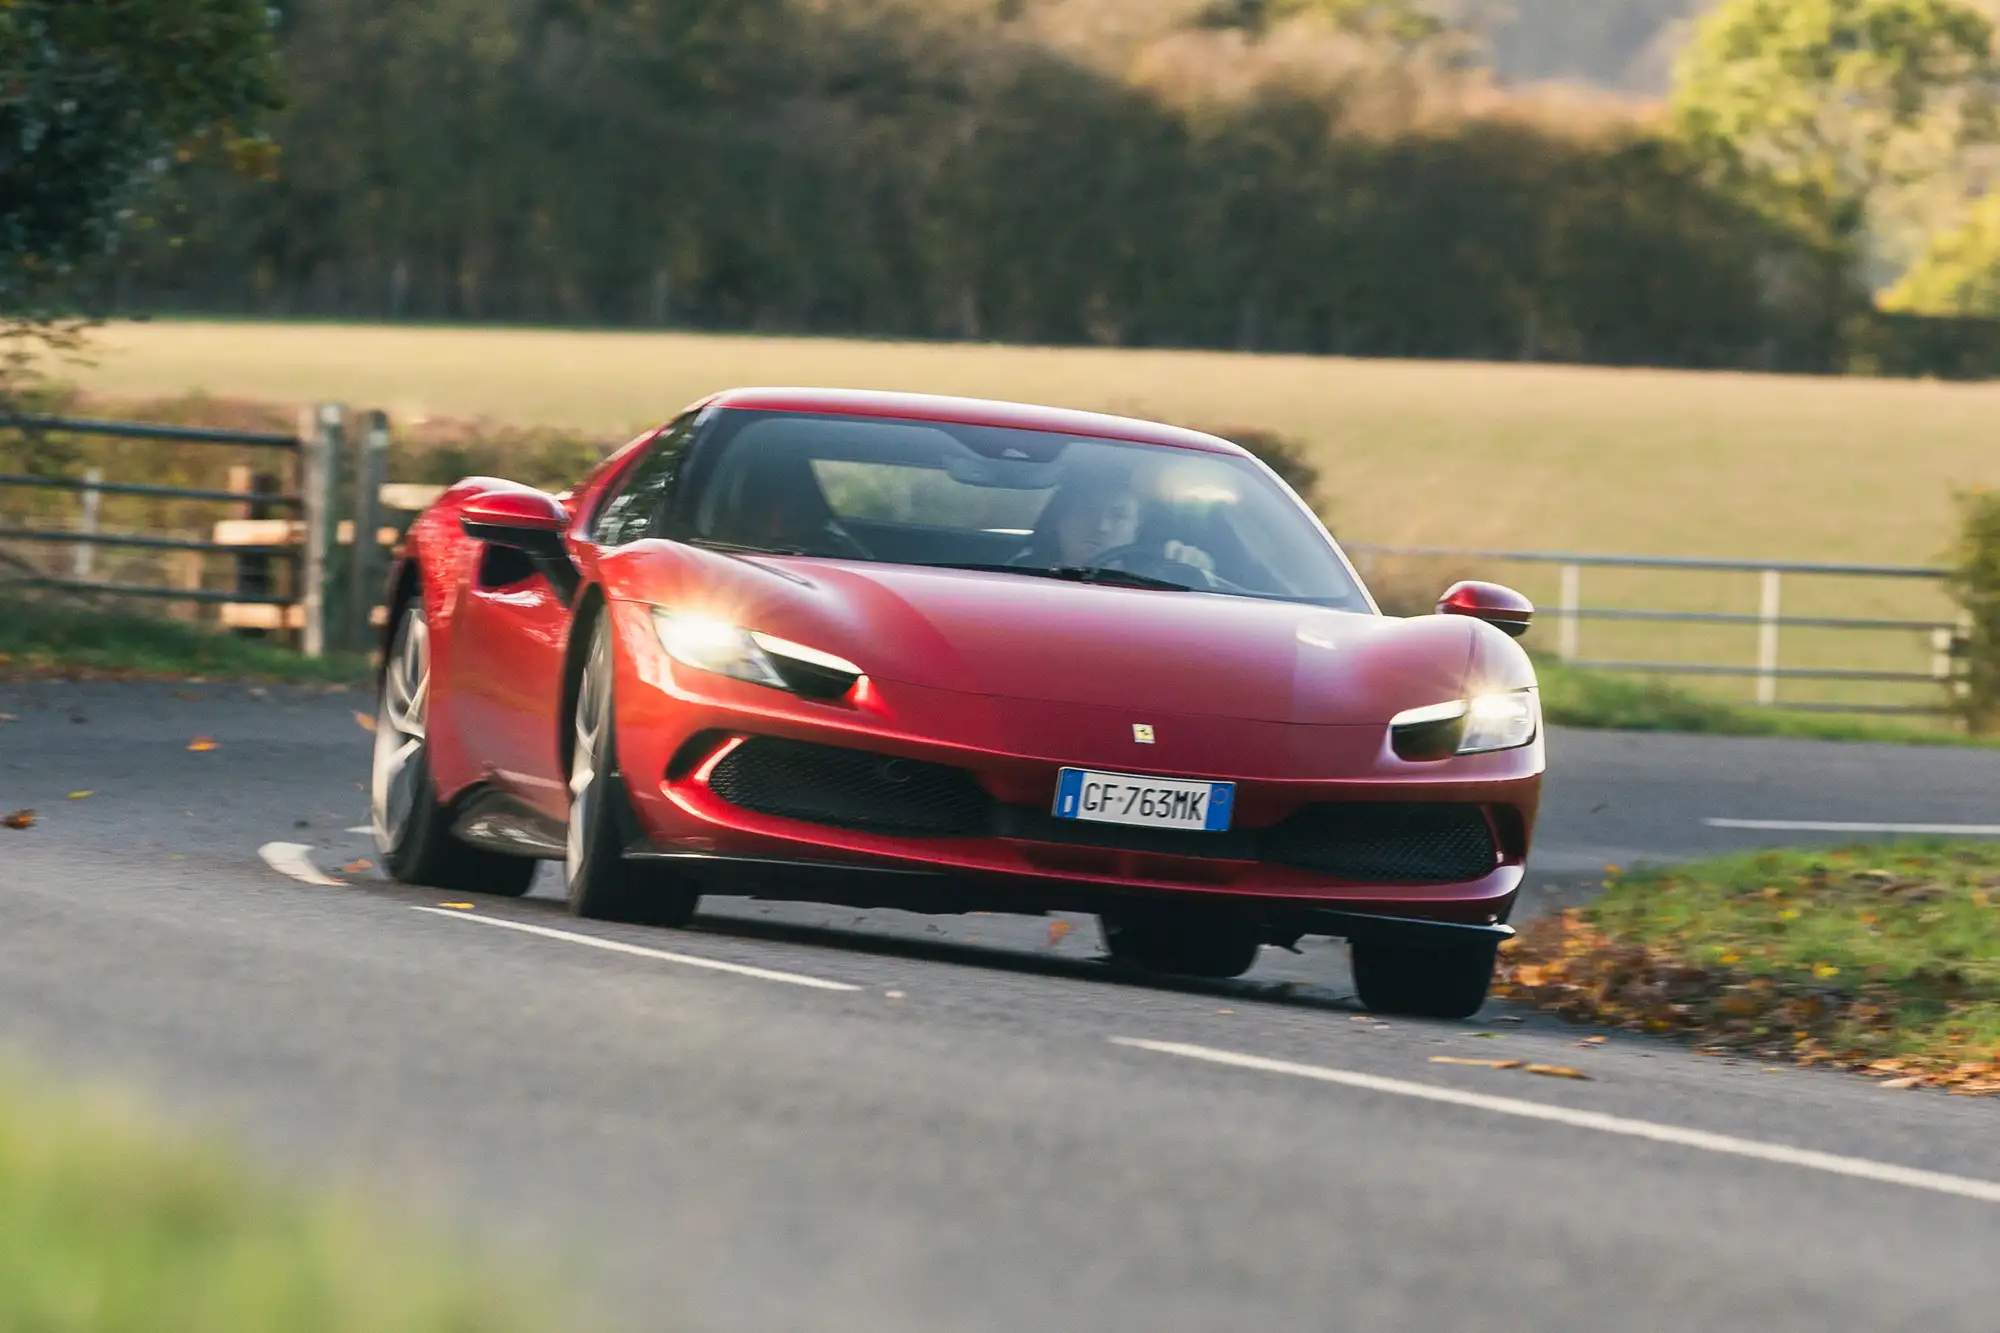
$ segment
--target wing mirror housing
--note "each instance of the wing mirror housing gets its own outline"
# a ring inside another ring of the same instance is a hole
[[[571,517],[559,498],[513,483],[503,483],[466,501],[460,509],[460,525],[467,536],[479,541],[524,552],[567,604],[572,599],[580,578],[562,537]]]
[[[1468,580],[1456,583],[1443,594],[1436,606],[1437,614],[1468,616],[1483,620],[1515,638],[1523,636],[1532,622],[1534,607],[1529,599],[1515,590],[1495,583]]]

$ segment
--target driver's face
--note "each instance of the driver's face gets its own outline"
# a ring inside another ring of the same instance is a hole
[[[1090,497],[1071,510],[1058,525],[1056,534],[1060,563],[1067,565],[1087,565],[1102,553],[1131,543],[1136,538],[1140,515],[1138,498],[1129,491],[1119,490]]]

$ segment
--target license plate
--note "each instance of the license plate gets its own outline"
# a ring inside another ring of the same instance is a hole
[[[1170,779],[1066,768],[1061,770],[1053,814],[1058,818],[1138,826],[1221,832],[1229,828],[1233,805],[1233,784]]]

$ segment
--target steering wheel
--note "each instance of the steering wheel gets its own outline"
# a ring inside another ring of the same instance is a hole
[[[1097,554],[1091,562],[1095,566],[1173,581],[1183,580],[1190,573],[1202,580],[1197,585],[1211,590],[1242,591],[1238,585],[1197,564],[1169,559],[1164,552],[1164,547],[1156,548],[1136,542],[1110,548]]]
[[[812,547],[827,547],[827,550],[811,549],[810,554],[834,558],[850,558],[872,561],[876,558],[871,551],[834,519],[830,519],[812,532],[812,541],[801,545]]]

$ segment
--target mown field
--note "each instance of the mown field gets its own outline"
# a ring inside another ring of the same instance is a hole
[[[434,415],[569,428],[615,441],[712,389],[744,382],[889,387],[1029,400],[1155,417],[1212,428],[1264,427],[1304,440],[1323,472],[1333,528],[1345,540],[1428,545],[1856,562],[1932,563],[1950,541],[1952,490],[2000,480],[2000,386],[1517,365],[651,333],[164,321],[111,325],[98,339],[94,364],[64,372],[93,395],[158,397],[192,391],[286,403],[328,399],[388,410],[403,423]],[[1756,611],[1756,576],[1587,571],[1586,604]],[[1592,623],[1583,630],[1586,657],[1755,660],[1754,629]],[[1948,610],[1928,585],[1793,579],[1786,584],[1786,613],[1928,618]],[[1924,670],[1930,649],[1921,634],[1785,633],[1783,661]],[[1404,599],[1456,574],[1478,572],[1514,583],[1546,605],[1557,597],[1554,569],[1481,562],[1478,570],[1438,564],[1378,570],[1378,581]],[[1928,687],[1907,691],[1785,683],[1785,698],[1928,698]],[[1748,683],[1710,682],[1717,691],[1744,696]]]

